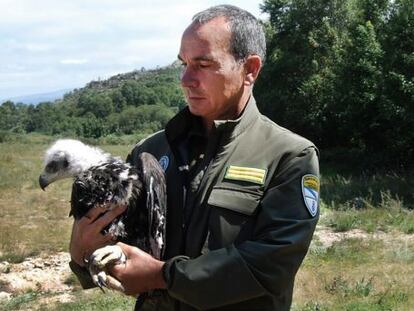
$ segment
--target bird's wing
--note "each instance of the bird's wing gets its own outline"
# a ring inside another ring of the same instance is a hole
[[[166,223],[167,204],[166,191],[166,181],[164,172],[156,158],[150,154],[144,152],[139,155],[137,166],[142,172],[144,186],[147,194],[146,205],[148,212],[149,234],[150,249],[153,256],[160,260],[163,255],[165,245]]]
[[[74,216],[75,219],[79,219],[84,216],[88,209],[84,206],[87,202],[87,196],[90,192],[90,187],[78,176],[74,181],[72,185],[71,202],[71,209],[69,215],[70,216]]]

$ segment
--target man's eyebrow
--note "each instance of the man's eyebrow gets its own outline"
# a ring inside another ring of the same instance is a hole
[[[198,56],[192,59],[192,61],[206,61],[213,62],[215,61],[213,57],[208,55],[201,55],[203,56]],[[181,56],[179,55],[177,55],[178,60],[183,61],[181,62],[185,62]]]
[[[200,56],[193,59],[196,61],[208,61],[213,62],[214,60],[214,58],[208,55],[203,55],[205,56]]]

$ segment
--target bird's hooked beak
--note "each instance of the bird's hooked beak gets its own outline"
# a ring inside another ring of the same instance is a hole
[[[39,184],[42,190],[45,191],[45,188],[49,185],[49,181],[48,180],[44,175],[40,175],[39,178]]]

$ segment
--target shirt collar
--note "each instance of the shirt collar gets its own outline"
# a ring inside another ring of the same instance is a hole
[[[175,143],[177,139],[180,140],[192,133],[191,134],[203,135],[202,124],[201,118],[192,114],[187,107],[185,107],[167,123],[165,132],[168,140],[171,143]],[[231,120],[215,120],[214,123],[215,129],[220,132],[225,132],[229,134],[231,138],[235,137],[239,135],[252,125],[254,121],[258,118],[260,114],[257,108],[256,102],[253,96],[251,95],[243,112],[237,119]]]
[[[254,97],[250,96],[247,104],[240,116],[236,119],[230,120],[215,120],[214,123],[216,130],[229,133],[231,132],[231,137],[237,136],[243,132],[256,120],[260,113],[259,113]]]

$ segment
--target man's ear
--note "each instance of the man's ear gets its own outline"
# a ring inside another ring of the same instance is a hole
[[[252,86],[256,80],[260,71],[262,65],[262,61],[259,55],[251,55],[249,56],[248,56],[244,64],[245,74],[244,85],[247,86]]]

